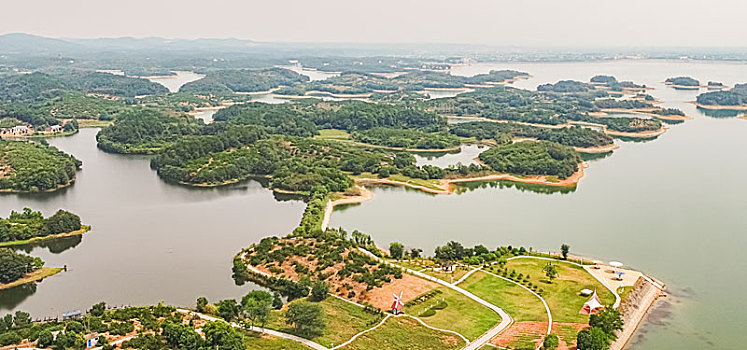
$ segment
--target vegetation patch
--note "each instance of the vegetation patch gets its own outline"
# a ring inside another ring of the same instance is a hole
[[[389,318],[382,326],[364,334],[344,348],[356,350],[385,349],[420,350],[425,350],[458,349],[466,345],[462,339],[455,335],[449,333],[437,331],[423,326],[413,319],[406,317]]]

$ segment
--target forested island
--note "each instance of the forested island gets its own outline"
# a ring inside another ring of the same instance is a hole
[[[282,86],[287,86],[296,83],[309,81],[308,77],[286,69],[278,68],[269,68],[271,69],[251,70],[223,70],[207,72],[205,77],[196,81],[185,84],[180,88],[180,92],[185,92],[206,95],[220,95],[238,93],[249,93],[267,91]]]
[[[83,163],[74,157],[63,152],[54,147],[38,142],[0,140],[0,191],[19,192],[32,192],[51,191],[73,184],[76,173]]]
[[[731,109],[738,110],[747,109],[747,83],[742,84],[736,84],[731,90],[713,91],[706,92],[697,96],[696,101],[696,105],[701,108],[708,109]]]
[[[695,89],[696,90],[700,88],[700,81],[690,77],[684,76],[676,77],[669,78],[665,80],[665,84],[671,86],[676,89],[691,90]]]
[[[66,236],[78,234],[82,234],[91,228],[81,224],[81,220],[79,216],[64,210],[59,210],[49,217],[45,218],[40,211],[34,211],[29,208],[24,208],[22,212],[11,211],[9,218],[0,218],[0,246],[10,246],[24,244],[39,240],[56,238]]]

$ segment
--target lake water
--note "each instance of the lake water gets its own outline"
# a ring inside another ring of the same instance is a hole
[[[747,81],[747,64],[702,63],[675,61],[619,61],[594,63],[482,64],[454,68],[454,74],[473,75],[495,69],[515,69],[528,72],[534,77],[514,83],[518,87],[533,89],[541,83],[570,79],[586,81],[595,74],[613,74],[620,80],[631,80],[657,88],[647,92],[663,101],[662,106],[679,108],[696,119],[676,125],[658,139],[647,142],[617,142],[622,146],[609,157],[592,161],[576,191],[537,191],[536,187],[493,184],[465,188],[461,194],[436,196],[399,188],[377,188],[373,200],[335,213],[332,217],[332,227],[341,226],[349,230],[358,229],[371,235],[382,247],[394,240],[411,247],[420,247],[432,254],[434,247],[450,240],[458,240],[470,245],[481,243],[491,246],[513,244],[544,250],[557,250],[561,243],[569,243],[575,253],[605,260],[618,260],[663,280],[672,295],[660,300],[644,322],[630,349],[741,349],[747,341],[747,314],[740,297],[747,286],[747,280],[742,276],[747,267],[743,249],[747,244],[747,217],[744,213],[744,202],[747,197],[747,121],[723,115],[709,116],[699,111],[690,103],[699,92],[672,89],[661,84],[667,77],[688,75],[703,81],[721,81],[730,85]]]
[[[178,92],[179,88],[183,85],[192,81],[198,80],[204,77],[204,75],[189,71],[174,71],[175,75],[170,76],[158,77],[150,77],[146,79],[160,84],[168,88],[170,92]]]
[[[80,214],[83,223],[94,226],[88,234],[43,246],[27,247],[26,251],[45,260],[48,266],[67,266],[68,270],[45,280],[36,286],[16,288],[0,291],[0,312],[17,309],[26,310],[39,317],[59,315],[66,311],[86,308],[98,301],[106,301],[111,304],[153,304],[161,300],[178,305],[192,305],[197,297],[204,295],[213,300],[239,297],[251,289],[252,285],[237,287],[231,277],[231,259],[238,250],[268,235],[285,235],[299,223],[305,204],[301,201],[278,198],[256,181],[215,189],[198,189],[168,184],[160,180],[149,167],[149,158],[144,156],[126,156],[104,153],[96,148],[94,129],[85,129],[71,137],[49,139],[50,143],[82,160],[84,165],[72,187],[55,193],[34,195],[0,194],[0,213],[6,218],[11,209],[18,211],[27,206],[51,216],[59,207]]]
[[[741,274],[747,267],[741,248],[747,244],[747,219],[742,210],[747,191],[744,177],[747,172],[747,121],[723,115],[705,116],[690,103],[699,92],[674,90],[661,84],[668,76],[691,75],[702,81],[747,82],[747,64],[625,61],[598,63],[477,65],[458,67],[454,74],[478,74],[494,69],[516,69],[530,72],[534,78],[517,82],[516,86],[534,89],[537,84],[565,79],[587,80],[595,74],[608,74],[656,87],[650,94],[662,100],[664,106],[680,108],[696,119],[677,125],[656,140],[645,142],[616,141],[622,146],[610,156],[596,157],[575,191],[497,183],[466,187],[457,195],[430,195],[400,188],[377,188],[374,200],[334,213],[331,226],[365,231],[383,246],[394,240],[432,252],[435,245],[454,239],[469,244],[530,246],[542,250],[557,249],[562,242],[570,244],[574,253],[607,260],[619,260],[665,281],[672,295],[659,303],[645,322],[631,349],[707,348],[739,349],[747,339],[742,329],[747,321],[740,297],[747,284]],[[56,193],[31,195],[0,194],[0,215],[28,206],[50,215],[60,207],[77,213],[94,229],[85,235],[25,249],[51,266],[67,265],[68,270],[33,286],[0,291],[0,311],[27,310],[38,316],[54,316],[104,300],[112,304],[150,304],[160,301],[180,305],[192,305],[198,296],[207,296],[210,300],[239,297],[255,286],[236,286],[231,278],[231,259],[238,250],[268,235],[285,235],[298,224],[305,204],[298,200],[277,197],[255,181],[214,189],[197,189],[164,183],[148,166],[149,157],[106,154],[95,147],[95,129],[85,129],[71,137],[49,139],[50,143],[84,161],[74,186]],[[468,161],[479,153],[475,146],[465,146],[463,153],[440,156],[418,155],[418,163],[445,165]]]

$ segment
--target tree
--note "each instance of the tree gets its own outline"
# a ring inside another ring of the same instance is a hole
[[[39,333],[38,339],[37,346],[42,348],[46,348],[53,344],[54,342],[54,337],[50,330],[49,329],[45,329]]]
[[[224,319],[228,322],[230,322],[236,318],[239,314],[240,308],[238,304],[235,300],[232,299],[220,300],[216,305],[218,310],[218,315]]]
[[[566,244],[562,244],[561,247],[561,253],[564,260],[567,260],[569,251],[570,250],[570,246]]]
[[[13,322],[15,327],[18,328],[25,328],[31,325],[32,324],[32,320],[30,315],[28,312],[20,311],[16,311],[13,318]]]
[[[0,248],[0,283],[7,283],[12,282],[22,277],[27,273],[32,271],[34,259],[32,257],[18,253],[9,248]]]
[[[394,259],[398,259],[396,260],[402,259],[403,255],[404,249],[403,245],[397,242],[392,242],[389,249],[390,251],[390,256]]]
[[[621,313],[617,310],[610,306],[609,306],[597,314],[593,314],[590,316],[589,325],[601,329],[613,340],[617,338],[616,331],[622,331],[624,322]]]
[[[271,294],[265,291],[255,290],[250,292],[242,298],[242,307],[247,319],[249,319],[252,327],[258,322],[263,328],[270,314],[273,298]]]
[[[55,234],[76,231],[81,229],[81,221],[79,216],[75,214],[62,210],[58,210],[55,214],[45,220],[47,228],[50,234]]]
[[[323,309],[319,305],[307,302],[299,301],[289,305],[286,314],[286,324],[293,326],[297,334],[305,337],[312,338],[321,334],[326,326],[323,316]]]
[[[97,317],[101,317],[104,313],[106,309],[106,304],[105,302],[101,302],[92,306],[92,307],[89,311],[90,314]]]
[[[207,298],[203,297],[199,297],[196,302],[196,310],[199,312],[205,312],[205,308],[208,304],[208,302]]]
[[[321,281],[317,281],[312,284],[310,300],[316,302],[322,301],[327,298],[329,292],[329,288],[326,282]]]
[[[281,309],[284,304],[281,297],[280,293],[276,292],[274,292],[273,295],[273,299],[272,304],[273,308],[277,310]]]
[[[422,249],[416,248],[414,248],[410,250],[410,254],[411,258],[417,258],[421,257]]]
[[[543,349],[548,350],[552,350],[556,349],[559,345],[559,339],[557,335],[552,334],[548,334],[544,339],[543,344]]]
[[[543,268],[543,270],[548,278],[550,283],[557,277],[558,273],[557,266],[553,265],[550,261]]]
[[[241,334],[235,329],[229,325],[223,322],[208,322],[203,328],[203,332],[205,336],[205,340],[212,349],[229,350],[244,350],[245,346],[243,342]]]
[[[609,348],[610,338],[609,340],[608,336],[601,328],[592,327],[580,331],[577,336],[577,350],[605,350]]]

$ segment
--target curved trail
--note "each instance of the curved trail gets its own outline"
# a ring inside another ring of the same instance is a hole
[[[341,344],[330,349],[332,350],[340,348],[346,346],[351,343],[360,336],[377,328],[384,324],[392,315],[388,314],[382,319],[383,320],[373,327],[360,332],[356,334],[348,340]]]

